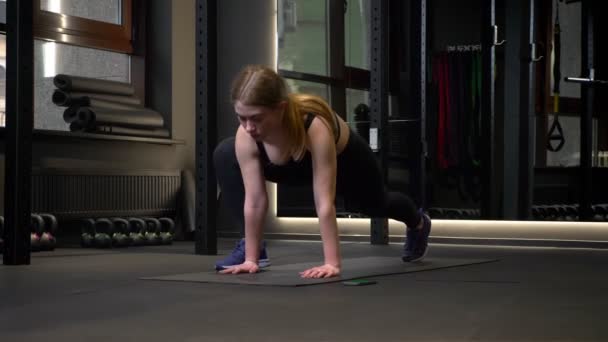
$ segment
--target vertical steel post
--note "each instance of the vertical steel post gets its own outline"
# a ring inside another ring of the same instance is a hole
[[[217,227],[216,222],[217,192],[216,179],[213,164],[213,153],[217,139],[217,96],[216,92],[217,46],[216,22],[217,18],[217,0],[196,0],[196,129],[195,138],[196,142],[195,153],[196,174],[195,178],[196,188],[195,215],[195,254],[217,255]]]
[[[486,219],[494,219],[498,218],[498,207],[499,203],[496,189],[498,182],[495,182],[496,171],[495,154],[495,100],[496,96],[495,91],[495,46],[503,43],[498,43],[498,29],[495,18],[495,0],[483,0],[483,7],[482,30],[482,85],[481,108],[482,116],[481,120],[482,136],[481,162],[482,176],[481,218]]]
[[[534,144],[535,128],[534,123],[535,117],[535,83],[536,63],[541,57],[537,55],[537,47],[535,41],[535,21],[537,0],[518,0],[523,2],[522,23],[520,46],[522,53],[522,58],[520,70],[520,104],[519,141],[519,175],[518,198],[518,219],[523,220],[529,220],[532,215],[531,210],[533,203],[534,173]]]
[[[410,78],[409,94],[403,94],[409,98],[408,105],[408,110],[415,126],[412,137],[408,137],[410,174],[410,194],[422,208],[426,207],[426,165],[427,151],[426,124],[427,100],[427,0],[410,1],[409,32],[408,36],[410,52],[408,71]]]
[[[329,74],[332,79],[344,79],[345,71],[345,52],[344,48],[337,48],[345,45],[345,8],[346,4],[342,1],[328,1],[328,12],[329,16],[333,13],[340,14],[331,17],[328,21],[330,25],[328,34],[327,49],[329,52]],[[338,113],[342,114],[346,119],[346,96],[343,84],[337,84],[333,82],[330,86],[329,98],[332,108]]]
[[[5,184],[4,190],[5,202],[5,245],[3,255],[3,264],[8,265],[17,265],[30,264],[31,192],[32,142],[33,118],[33,11],[32,1],[7,0],[7,50],[6,103]]]
[[[389,46],[388,41],[389,37],[388,32],[388,13],[389,0],[376,0],[372,2],[371,43],[370,99],[370,144],[373,150],[377,152],[385,180],[387,177],[387,163],[389,134],[388,129],[388,52]],[[371,218],[371,244],[388,244],[388,218]]]
[[[592,126],[594,110],[594,102],[595,90],[592,82],[581,84],[582,111],[580,121],[581,136],[580,147],[580,179],[581,183],[580,194],[579,215],[580,221],[589,221],[592,217],[591,205],[593,192],[592,169],[592,143],[593,139]],[[589,80],[593,81],[595,69],[594,62],[594,14],[592,0],[583,0],[582,3],[581,58],[581,75],[588,75]]]

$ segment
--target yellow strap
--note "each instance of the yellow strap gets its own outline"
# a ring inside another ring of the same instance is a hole
[[[554,94],[554,102],[553,100],[554,113],[559,113],[559,94]]]

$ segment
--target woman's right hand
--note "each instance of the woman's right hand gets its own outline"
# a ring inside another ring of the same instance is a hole
[[[244,263],[237,265],[230,266],[225,269],[221,271],[219,271],[219,273],[224,274],[229,274],[250,273],[255,273],[259,272],[259,268],[258,264],[252,261],[245,261]]]

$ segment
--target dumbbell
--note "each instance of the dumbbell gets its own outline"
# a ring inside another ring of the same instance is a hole
[[[564,205],[554,205],[554,206],[556,209],[557,213],[556,220],[561,221],[567,220],[566,219],[567,213],[565,208]]]
[[[596,205],[592,205],[591,208],[591,212],[592,216],[591,221],[597,221],[595,222],[603,221],[604,217],[604,213],[602,213],[602,209],[598,206]]]
[[[608,205],[604,204],[598,204],[592,206],[595,215],[594,216],[594,221],[605,221],[608,215]]]
[[[541,220],[542,218],[541,213],[539,207],[540,206],[532,206],[531,211],[533,220]]]
[[[472,209],[472,214],[474,219],[479,219],[481,216],[481,210],[479,209]]]
[[[162,243],[162,239],[160,235],[161,231],[161,224],[159,220],[155,218],[149,217],[142,218],[146,225],[144,237],[147,245],[159,245]]]
[[[428,215],[432,218],[442,218],[444,214],[443,213],[443,209],[439,208],[429,208],[428,211]]]
[[[444,212],[447,219],[462,219],[462,214],[461,210],[452,208],[449,208],[444,211]]]
[[[58,222],[55,216],[51,214],[45,213],[40,214],[45,223],[43,231],[40,237],[40,246],[41,250],[50,251],[55,249],[56,245],[56,235],[58,227]]]
[[[554,221],[558,219],[559,215],[559,211],[556,206],[552,204],[553,205],[549,205],[545,206],[545,207],[547,211],[547,215],[545,218],[546,220],[550,220]]]
[[[94,246],[100,248],[108,248],[112,247],[112,240],[113,226],[112,221],[106,218],[98,218],[95,222]]]
[[[81,246],[85,248],[89,248],[94,247],[95,227],[95,220],[91,218],[86,219],[82,220],[81,225]]]
[[[141,246],[145,245],[144,233],[146,224],[142,219],[133,217],[127,220],[129,224],[129,237],[132,242],[132,246]]]
[[[166,217],[162,217],[158,219],[161,225],[161,230],[160,234],[161,238],[161,243],[164,245],[168,245],[172,244],[174,235],[175,225],[174,221],[170,218]]]
[[[568,221],[574,221],[578,220],[578,212],[577,207],[576,207],[573,205],[565,205],[562,207],[564,207],[566,214],[565,220]]]
[[[4,217],[2,216],[0,216],[0,253],[3,253],[4,243]]]
[[[464,209],[460,211],[463,213],[463,217],[461,218],[469,220],[474,218],[473,210],[471,209]]]
[[[128,221],[122,218],[112,218],[111,221],[113,224],[112,245],[116,247],[127,247],[131,245],[131,239],[128,234],[129,229],[129,225]]]
[[[546,214],[546,210],[544,206],[542,205],[535,205],[534,207],[533,205],[532,211],[533,217],[537,220],[545,220]]]
[[[31,220],[30,243],[30,250],[35,252],[41,250],[41,246],[40,239],[44,229],[44,219],[39,215],[35,214],[31,214]]]

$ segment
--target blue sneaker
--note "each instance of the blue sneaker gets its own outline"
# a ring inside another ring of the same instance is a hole
[[[403,262],[413,262],[422,260],[425,256],[428,250],[428,239],[431,229],[431,218],[420,209],[421,218],[423,221],[423,226],[420,230],[415,227],[407,227],[406,232],[406,241],[404,247],[404,252],[402,258]]]
[[[245,239],[240,239],[237,243],[235,249],[225,258],[216,262],[215,269],[218,271],[234,265],[242,264],[245,260]],[[267,243],[263,242],[258,263],[258,267],[262,268],[270,266],[270,261],[267,255],[266,248],[266,244]]]

